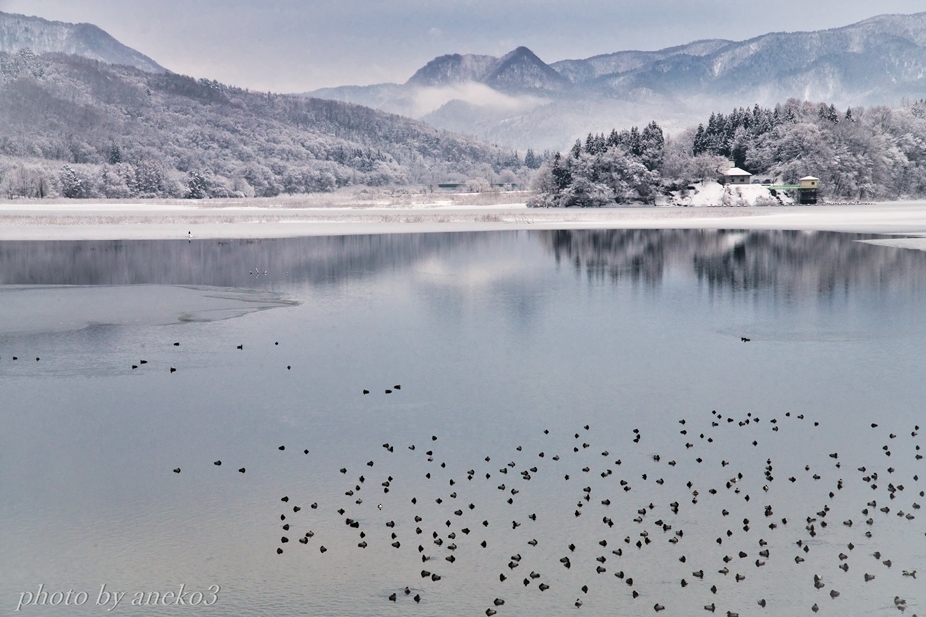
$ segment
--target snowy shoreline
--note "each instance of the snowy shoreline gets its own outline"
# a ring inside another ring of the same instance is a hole
[[[343,202],[325,206],[324,202],[296,203],[271,199],[242,202],[33,202],[17,201],[0,203],[0,241],[81,240],[188,239],[225,238],[255,239],[310,236],[456,232],[535,229],[716,229],[828,231],[926,236],[926,201],[885,202],[859,205],[721,207],[684,207],[672,206],[584,209],[529,209],[522,203],[467,203],[436,196],[429,203]],[[901,243],[912,248],[910,240]]]

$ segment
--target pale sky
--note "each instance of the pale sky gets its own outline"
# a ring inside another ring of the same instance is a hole
[[[520,45],[526,45],[547,62],[630,49],[652,50],[706,38],[745,39],[772,31],[816,30],[844,26],[882,13],[911,13],[926,10],[924,0],[840,0],[756,2],[747,0],[464,0],[0,0],[0,10],[69,22],[86,22],[98,25],[125,44],[142,52],[172,71],[254,89],[281,92],[300,92],[328,86],[405,81],[421,66],[436,56],[452,53],[503,54]]]

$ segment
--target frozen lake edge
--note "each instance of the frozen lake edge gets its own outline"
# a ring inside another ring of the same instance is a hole
[[[530,209],[521,204],[472,205],[448,204],[367,204],[305,207],[284,201],[269,199],[239,205],[229,202],[124,203],[120,202],[8,202],[0,204],[0,241],[63,240],[164,240],[216,238],[243,239],[409,233],[493,231],[531,229],[716,229],[828,231],[926,236],[926,201],[884,202],[860,205],[760,207],[644,207],[596,209]],[[919,249],[919,244],[898,240],[897,246]]]

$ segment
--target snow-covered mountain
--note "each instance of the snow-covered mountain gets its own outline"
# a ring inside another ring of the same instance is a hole
[[[876,104],[890,102],[904,96],[923,96],[926,88],[926,12],[913,15],[884,15],[842,28],[815,32],[771,33],[741,42],[710,41],[716,49],[708,53],[675,52],[632,69],[599,75],[583,83],[596,89],[618,93],[647,88],[677,96],[702,95],[712,91],[728,96],[744,95],[766,99],[756,102],[769,103],[768,97],[779,99],[790,96],[801,98],[822,99],[845,104]]]
[[[422,122],[360,106],[326,100],[256,92],[168,72],[151,72],[64,54],[37,54],[23,50],[15,54],[0,52],[0,195],[11,197],[160,197],[253,195],[272,197],[280,194],[327,191],[350,185],[382,186],[480,179],[488,167],[507,177],[507,182],[518,183],[529,174],[510,151],[442,131]]]
[[[624,51],[596,56],[582,60],[564,60],[552,63],[551,67],[575,83],[585,83],[606,75],[618,74],[632,71],[675,56],[683,55],[701,57],[711,54],[733,43],[732,41],[717,39],[700,41],[656,51]]]
[[[532,51],[525,47],[519,47],[502,57],[482,82],[498,90],[511,92],[526,91],[559,92],[566,90],[571,86],[571,82],[537,57]]]
[[[482,82],[499,62],[498,58],[486,55],[462,54],[451,54],[438,57],[428,63],[420,69],[408,80],[407,85],[422,86],[441,86],[468,81]]]
[[[500,58],[485,55],[457,54],[442,56],[433,60],[420,69],[405,83],[409,86],[444,86],[468,82],[478,82],[499,90],[517,92],[524,91],[559,92],[571,86],[571,81],[553,68],[545,63],[526,47],[520,47]]]
[[[361,87],[331,88],[312,92],[312,96],[355,102],[422,119],[439,127],[466,133],[511,147],[562,148],[591,131],[608,131],[616,125],[643,124],[654,118],[672,131],[701,120],[708,112],[737,106],[770,105],[792,98],[831,102],[840,107],[898,103],[903,99],[926,98],[926,12],[909,15],[882,15],[845,27],[813,32],[770,33],[744,41],[704,40],[656,51],[623,51],[582,59],[545,63],[524,46],[502,57],[450,54],[429,62],[405,83]]]
[[[98,27],[90,24],[73,24],[46,20],[41,18],[0,12],[0,52],[14,53],[27,48],[38,54],[52,52],[57,52],[80,56],[112,64],[131,66],[147,72],[165,72],[164,68],[145,55],[124,45]]]

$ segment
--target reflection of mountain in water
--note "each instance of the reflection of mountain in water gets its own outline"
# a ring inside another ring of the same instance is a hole
[[[477,234],[413,234],[299,238],[263,240],[143,241],[0,242],[0,284],[31,285],[107,285],[152,284],[199,285],[221,287],[272,287],[275,282],[318,284],[362,277],[386,270],[406,267],[445,248],[476,245],[482,241]],[[255,277],[251,273],[259,270],[268,276]]]
[[[360,279],[382,272],[406,270],[434,258],[443,259],[454,251],[479,257],[486,267],[504,268],[515,280],[527,265],[515,247],[524,236],[502,232],[489,233],[380,235],[254,240],[42,242],[0,242],[0,285],[111,285],[144,284],[198,285],[221,287],[274,288],[278,283],[318,285]],[[558,263],[569,263],[579,272],[593,278],[658,284],[670,273],[699,280],[713,290],[743,291],[771,287],[775,294],[831,293],[855,288],[926,290],[926,253],[857,242],[869,236],[819,232],[679,230],[531,231],[528,243],[539,242],[551,251]],[[254,277],[253,271],[268,272],[267,276]]]
[[[713,289],[741,291],[770,287],[777,293],[828,293],[860,287],[879,289],[891,288],[915,290],[926,289],[926,252],[871,245],[857,241],[873,236],[822,232],[681,230],[540,231],[543,241],[553,253],[558,263],[565,260],[591,277],[659,283],[670,270],[693,275]]]

